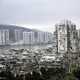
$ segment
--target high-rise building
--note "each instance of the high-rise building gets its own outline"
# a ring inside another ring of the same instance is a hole
[[[38,32],[37,42],[39,43],[43,43],[44,41],[44,32]]]
[[[49,41],[49,33],[48,32],[44,32],[44,43],[48,43]]]
[[[29,33],[27,32],[23,32],[23,38],[24,44],[28,44],[29,42]]]
[[[35,43],[35,39],[34,32],[23,32],[23,38],[24,44],[34,44]]]
[[[35,32],[29,31],[31,32],[23,32],[23,39],[25,44],[38,44],[47,43],[52,41],[52,36],[54,36],[50,33],[46,32]]]
[[[49,43],[53,42],[53,34],[48,32],[44,32],[44,43]]]
[[[64,20],[65,21],[60,22],[62,23],[56,24],[56,31],[57,35],[56,33],[57,45],[57,52],[60,53],[64,53],[69,51],[73,52],[77,52],[78,50],[78,40],[76,28],[76,25],[71,22],[72,21]]]
[[[34,32],[29,32],[29,40],[30,42],[28,43],[33,44],[35,43],[35,39]]]
[[[0,31],[0,45],[5,45],[9,44],[9,30],[5,29],[1,30]]]
[[[15,41],[17,42],[21,40],[21,30],[19,30],[15,29],[14,32],[15,30]]]
[[[79,50],[80,52],[80,28],[78,31],[77,29],[78,37],[78,38]]]

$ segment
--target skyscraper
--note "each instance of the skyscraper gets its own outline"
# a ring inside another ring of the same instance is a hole
[[[23,38],[24,44],[29,44],[29,33],[27,32],[23,32]]]
[[[14,30],[15,34],[15,41],[17,42],[21,40],[21,30],[14,29],[16,30]]]
[[[79,52],[80,50],[80,29],[76,31],[78,32],[78,38],[79,48]]]
[[[35,39],[34,32],[23,32],[23,38],[24,44],[34,44],[35,43]]]
[[[39,43],[43,43],[44,41],[44,32],[38,32],[37,42]]]
[[[9,44],[9,30],[7,29],[2,29],[4,30],[0,30],[0,45],[5,45]]]
[[[71,22],[72,21],[64,20],[65,21],[60,22],[62,23],[56,24],[56,29],[57,35],[56,33],[57,38],[56,36],[57,42],[57,49],[58,53],[64,53],[69,51],[73,52],[77,52],[78,47],[78,43],[77,34],[76,25]]]

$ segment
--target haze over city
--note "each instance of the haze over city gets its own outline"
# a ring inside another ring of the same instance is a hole
[[[61,1],[57,0],[0,0],[0,24],[11,24],[24,26],[30,28],[39,29],[45,31],[50,31],[50,32],[54,30],[54,25],[59,21],[64,19],[68,19],[70,20],[77,25],[77,28],[79,28],[80,24],[80,3],[79,5],[80,1],[78,0],[59,0]]]
[[[0,0],[0,80],[80,80],[80,0]]]

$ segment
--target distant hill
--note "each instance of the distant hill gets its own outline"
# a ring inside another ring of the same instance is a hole
[[[3,30],[7,29],[9,32],[9,43],[15,43],[19,41],[22,41],[23,39],[23,33],[24,31],[27,32],[31,32],[29,31],[34,32],[35,32],[34,35],[36,40],[38,37],[38,33],[36,32],[45,32],[43,31],[42,31],[34,29],[25,28],[20,26],[12,25],[6,25],[0,24],[0,30],[1,30],[5,29]],[[15,30],[20,30],[17,32],[15,32]],[[48,31],[47,33],[49,33]],[[16,33],[16,34],[15,35],[15,33]],[[52,33],[51,32],[51,34],[52,34]],[[16,39],[16,37],[17,37],[17,38]],[[17,39],[18,39],[18,40],[17,41]]]
[[[0,24],[0,30],[4,29],[8,29],[9,31],[9,39],[11,42],[15,42],[16,41],[15,38],[15,30],[20,30],[20,37],[22,41],[23,38],[23,32],[25,31],[27,32],[34,31],[32,32],[36,31],[28,28],[25,28],[20,26],[12,25],[6,25]]]
[[[19,31],[19,29],[23,31],[32,31],[32,29],[26,28],[20,26],[12,25],[5,25],[1,24],[0,27],[0,29],[7,29],[11,30],[18,29]]]

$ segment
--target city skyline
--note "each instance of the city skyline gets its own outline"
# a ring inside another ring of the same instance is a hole
[[[0,25],[0,45],[13,45],[26,44],[36,44],[45,43],[45,44],[49,42],[50,43],[51,42],[53,38],[53,34],[51,33],[38,30],[31,29],[27,28],[24,28],[20,26],[6,25]],[[8,33],[5,32],[6,30],[7,32]]]
[[[80,80],[80,0],[0,0],[0,80]]]
[[[55,31],[55,24],[60,22],[60,21],[68,20],[68,19],[62,19],[62,20],[59,20],[55,22],[53,25],[50,24],[50,25],[38,25],[36,24],[36,25],[30,25],[30,24],[27,24],[25,25],[25,24],[7,24],[7,25],[12,25],[15,26],[16,25],[16,26],[20,26],[25,28],[35,29],[35,30],[47,31],[47,32],[50,32],[53,33]],[[69,21],[73,22],[73,24],[75,24],[76,25],[76,29],[80,29],[80,24],[77,21],[69,20]],[[4,25],[4,24],[3,24]],[[6,24],[5,25],[6,25]]]
[[[75,23],[75,25],[76,23],[79,28],[80,24],[80,4],[79,6],[80,1],[78,0],[59,0],[61,1],[57,0],[48,0],[50,1],[46,0],[0,0],[0,24],[8,24],[21,25],[25,25],[30,28],[34,28],[42,30],[51,31],[52,31],[53,27],[54,29],[53,25],[55,25],[55,23],[58,23],[56,22],[64,19],[68,19]],[[50,26],[52,27],[49,27]]]
[[[21,24],[17,24],[15,25],[21,26],[27,28],[40,30],[42,31],[53,32],[55,31],[55,24],[59,22],[60,20],[57,21],[53,24],[51,25],[52,24],[48,25],[34,25],[27,24],[25,25]],[[76,25],[76,29],[80,29],[80,24],[76,21],[70,20]],[[61,20],[62,22],[64,19]],[[69,20],[67,19],[65,19],[65,20]],[[14,25],[14,24],[13,23],[13,25]]]

